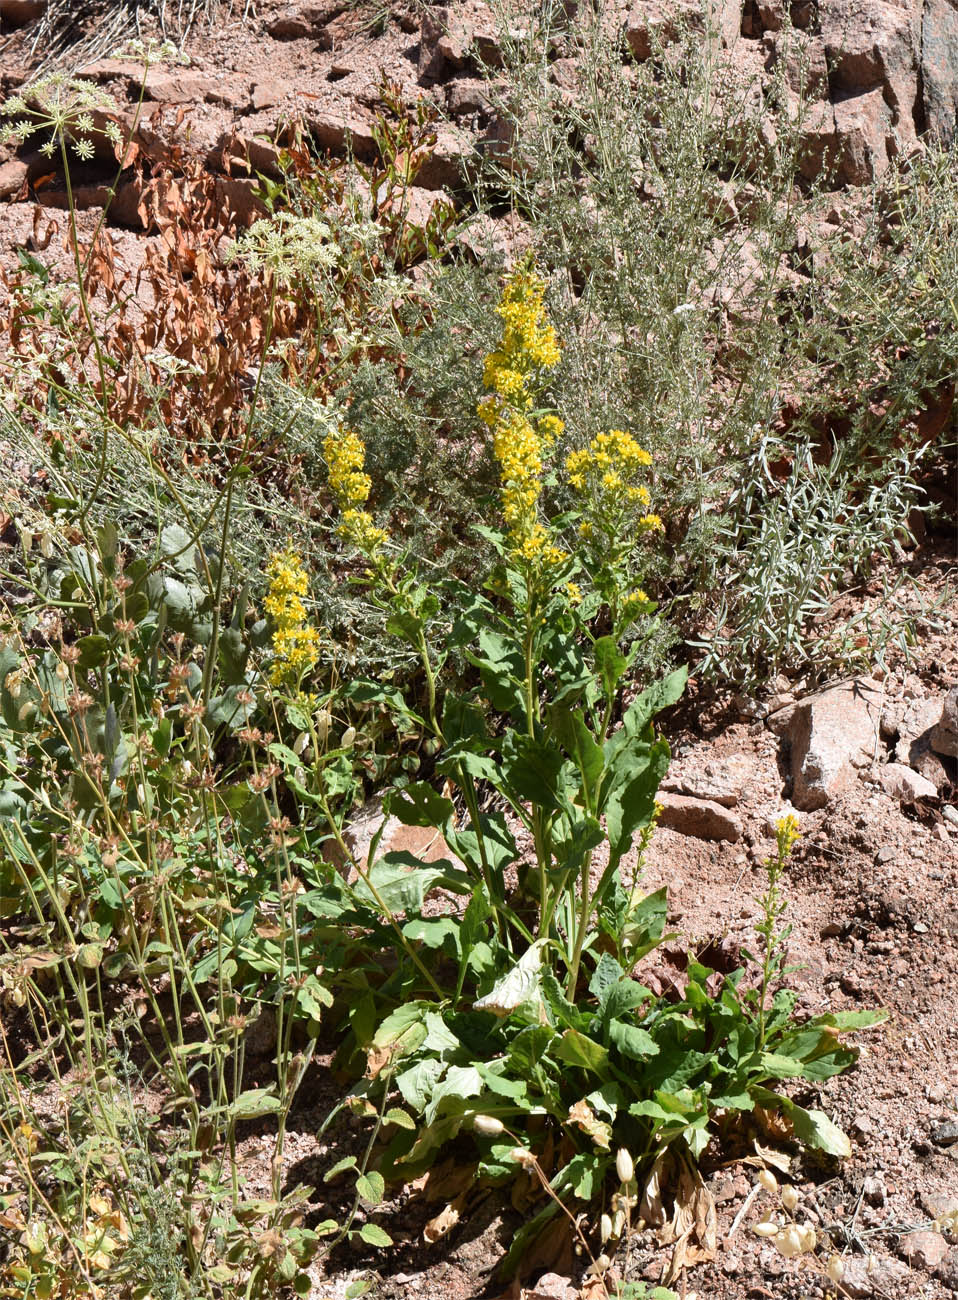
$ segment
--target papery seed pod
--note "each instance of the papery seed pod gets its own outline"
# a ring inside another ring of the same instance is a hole
[[[789,1212],[793,1212],[796,1208],[799,1202],[800,1197],[798,1191],[793,1187],[787,1186],[782,1189],[781,1196],[782,1204]]]
[[[499,1119],[493,1116],[485,1115],[478,1115],[474,1117],[473,1124],[474,1130],[484,1136],[492,1137],[501,1134],[504,1130],[504,1125]]]
[[[611,1217],[607,1214],[602,1214],[600,1218],[600,1239],[603,1245],[608,1241],[613,1234],[613,1223]]]
[[[526,1169],[531,1168],[535,1163],[535,1158],[530,1150],[518,1146],[510,1152],[510,1158]]]
[[[319,710],[314,717],[314,723],[318,740],[321,742],[325,740],[329,730],[331,720],[331,716],[328,710]]]
[[[602,1254],[595,1260],[594,1267],[595,1273],[601,1275],[608,1271],[611,1266],[611,1258],[606,1254]]]
[[[308,746],[310,739],[308,732],[301,732],[297,737],[293,745],[293,752],[298,756],[302,755]]]
[[[628,1183],[634,1178],[634,1164],[630,1153],[624,1148],[620,1148],[616,1157],[616,1171],[621,1183]]]
[[[826,1273],[830,1280],[836,1283],[840,1283],[845,1273],[845,1269],[843,1261],[837,1254],[832,1254],[829,1259],[826,1266]]]
[[[778,1233],[774,1239],[774,1244],[777,1250],[786,1258],[791,1258],[802,1253],[802,1247],[798,1229],[793,1226],[784,1229]]]
[[[620,1209],[614,1215],[612,1222],[612,1226],[613,1236],[616,1238],[620,1237],[624,1228],[626,1220],[626,1216],[625,1211]],[[638,1232],[643,1229],[637,1228]]]
[[[778,1189],[778,1184],[774,1175],[767,1169],[762,1169],[758,1176],[758,1182],[767,1192],[774,1195]]]
[[[809,1253],[815,1250],[817,1243],[817,1235],[815,1229],[809,1224],[804,1224],[797,1228],[800,1246],[803,1253]]]
[[[767,1238],[775,1236],[781,1230],[781,1225],[773,1221],[765,1220],[754,1225],[753,1230],[756,1235],[763,1238]]]
[[[349,726],[344,731],[341,738],[341,747],[349,749],[355,741],[357,733],[355,727]]]

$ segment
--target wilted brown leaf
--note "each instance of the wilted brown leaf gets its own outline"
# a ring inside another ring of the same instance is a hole
[[[445,1207],[442,1211],[426,1224],[423,1233],[423,1237],[428,1244],[433,1244],[448,1234],[459,1221],[465,1204],[467,1192],[463,1193]]]

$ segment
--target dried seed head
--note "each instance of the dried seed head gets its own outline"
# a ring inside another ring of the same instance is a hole
[[[837,1254],[833,1254],[829,1259],[826,1266],[826,1273],[830,1280],[836,1283],[840,1283],[844,1275],[845,1270],[843,1261]]]
[[[634,1164],[631,1156],[625,1148],[620,1148],[616,1157],[616,1169],[617,1175],[622,1183],[627,1183],[631,1182],[634,1176]]]
[[[797,1230],[800,1246],[803,1253],[809,1253],[815,1250],[817,1243],[817,1235],[814,1228],[809,1224],[805,1224],[798,1227]]]
[[[793,1226],[782,1230],[774,1237],[774,1244],[779,1252],[786,1258],[791,1258],[803,1252],[799,1230]]]

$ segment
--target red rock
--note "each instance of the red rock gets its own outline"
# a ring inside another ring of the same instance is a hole
[[[307,121],[307,128],[319,148],[335,154],[346,153],[350,148],[357,157],[368,161],[376,156],[377,147],[372,131],[372,124],[366,119],[344,107],[319,110]]]
[[[275,177],[282,173],[279,163],[280,147],[267,139],[241,134],[235,131],[227,131],[221,135],[208,160],[209,165],[215,169],[252,171]]]
[[[918,87],[918,63],[921,35],[917,12],[909,6],[902,7],[887,0],[830,0],[820,7],[821,33],[829,69],[829,86],[833,98],[846,95],[879,90],[892,115],[892,126],[906,150],[916,139],[914,110]]]
[[[937,797],[938,791],[935,785],[917,772],[901,763],[890,763],[879,769],[878,776],[884,791],[905,804],[913,804],[919,799]]]
[[[850,1255],[843,1260],[845,1267],[841,1282],[844,1292],[857,1300],[874,1295],[900,1297],[907,1294],[912,1277],[909,1269],[899,1261],[887,1257],[877,1256],[865,1258]]]
[[[829,689],[800,702],[796,708],[787,733],[791,743],[791,759],[794,788],[792,800],[796,808],[805,811],[823,807],[855,779],[856,769],[867,765],[873,760],[878,733],[880,706],[880,685],[871,679],[857,679]]]
[[[629,11],[625,21],[624,34],[632,53],[637,60],[644,61],[650,57],[657,42],[668,44],[676,40],[681,22],[685,22],[695,29],[702,29],[702,8],[695,0],[678,0],[674,3],[667,3],[663,0],[637,0]]]
[[[900,1241],[900,1254],[913,1267],[932,1272],[941,1264],[948,1252],[948,1245],[942,1234],[931,1230],[924,1230],[906,1234]]]
[[[921,82],[924,116],[928,131],[948,145],[958,137],[958,9],[953,0],[924,0],[921,21]]]
[[[418,68],[420,80],[430,82],[439,81],[453,69],[461,68],[473,55],[479,63],[496,66],[502,61],[496,21],[490,9],[480,0],[466,0],[461,5],[428,7],[423,14],[420,31],[420,47]]]
[[[456,190],[462,185],[463,171],[474,155],[475,145],[473,135],[450,126],[440,126],[436,132],[436,142],[429,157],[417,175],[417,185],[430,190]]]
[[[269,34],[277,39],[293,39],[320,38],[327,24],[334,18],[341,14],[344,6],[340,3],[326,4],[295,4],[288,7],[271,22],[268,28]]]
[[[24,26],[40,17],[46,9],[46,0],[0,0],[0,17],[14,27]]]
[[[27,163],[20,159],[15,157],[0,165],[0,199],[8,199],[21,193],[24,189],[28,178],[29,170]]]
[[[531,1290],[522,1292],[526,1300],[576,1300],[579,1295],[579,1291],[569,1279],[554,1273],[548,1273],[540,1277]]]
[[[681,833],[703,839],[737,842],[742,837],[742,824],[738,817],[722,806],[709,800],[693,798],[660,790],[656,799],[663,807],[658,824]]]
[[[942,706],[941,717],[930,734],[930,744],[935,753],[958,758],[958,686],[954,686],[947,694]]]

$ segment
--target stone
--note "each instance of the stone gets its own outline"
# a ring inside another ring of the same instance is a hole
[[[437,127],[435,144],[416,177],[417,185],[425,189],[454,191],[462,187],[464,170],[475,154],[475,144],[473,136],[452,126],[441,126]]]
[[[0,0],[0,18],[13,27],[22,27],[40,17],[46,9],[46,0]]]
[[[874,1295],[901,1296],[906,1292],[912,1274],[906,1265],[889,1257],[877,1256],[864,1257],[850,1256],[844,1259],[845,1268],[841,1281],[843,1292],[857,1300]]]
[[[579,1295],[579,1291],[569,1279],[555,1273],[549,1272],[540,1277],[531,1290],[522,1292],[527,1300],[576,1300]]]
[[[914,770],[900,763],[890,763],[878,769],[878,776],[884,791],[904,804],[913,804],[920,799],[936,798],[938,793],[937,787]]]
[[[287,91],[281,83],[270,81],[261,81],[254,84],[251,92],[250,101],[254,111],[261,111],[273,107],[282,102]]]
[[[420,81],[427,83],[440,81],[453,70],[461,68],[472,59],[481,64],[497,66],[502,62],[495,18],[489,8],[480,0],[466,0],[463,4],[455,6],[432,6],[425,9],[421,22],[418,70]]]
[[[266,139],[242,134],[233,129],[222,133],[208,159],[208,165],[215,169],[224,169],[231,172],[237,169],[257,172],[277,178],[282,174],[280,164],[280,147]]]
[[[11,198],[25,191],[29,173],[28,163],[19,158],[15,157],[0,165],[0,199],[6,199]]]
[[[694,0],[675,0],[671,3],[666,3],[662,0],[637,0],[630,9],[625,20],[624,35],[634,57],[641,62],[650,58],[657,43],[670,44],[677,38],[682,23],[686,23],[696,31],[702,28],[702,6]]]
[[[271,22],[268,28],[269,34],[275,38],[283,40],[314,38],[320,38],[327,24],[343,12],[344,5],[339,3],[301,5],[289,6]]]
[[[478,113],[489,114],[492,110],[492,103],[489,92],[489,82],[476,78],[457,78],[450,83],[446,92],[446,102],[450,113],[454,118]]]
[[[918,698],[897,700],[891,703],[882,711],[882,733],[896,736],[893,754],[895,761],[911,765],[917,754],[929,744],[931,732],[940,719],[942,711],[942,700],[934,696],[922,696]]]
[[[953,1246],[948,1251],[938,1268],[936,1275],[947,1289],[958,1295],[958,1246]]]
[[[164,104],[191,104],[199,102],[223,102],[224,86],[214,74],[193,70],[176,70],[171,72],[157,69],[148,72],[144,85],[144,95],[146,99]],[[248,95],[244,95],[244,100],[248,103]]]
[[[851,185],[863,185],[881,176],[887,169],[890,159],[896,152],[893,118],[882,87],[835,100],[833,107],[837,145],[838,180]]]
[[[706,799],[693,798],[660,789],[656,800],[663,806],[658,824],[680,833],[702,839],[738,842],[742,836],[742,823],[737,816],[719,804]]]
[[[929,739],[931,747],[936,753],[958,759],[958,686],[954,686],[946,695],[943,704],[940,718],[932,730]]]
[[[923,108],[926,129],[948,146],[958,137],[958,6],[954,0],[923,0],[921,26],[921,81]]]
[[[902,1237],[899,1248],[902,1256],[912,1267],[932,1272],[938,1268],[948,1252],[948,1245],[941,1233],[931,1230],[922,1230],[910,1233]]]
[[[946,803],[942,809],[943,818],[951,825],[958,827],[958,808]]]
[[[916,8],[885,0],[830,0],[819,6],[822,42],[829,71],[829,88],[833,99],[878,90],[891,113],[891,125],[905,152],[916,143],[916,103],[918,96],[918,73],[921,27]]]
[[[930,1134],[932,1140],[937,1146],[948,1147],[958,1143],[958,1121],[946,1121],[933,1128]]]
[[[366,161],[373,159],[379,151],[373,133],[372,124],[355,112],[351,112],[344,108],[331,107],[317,111],[307,122],[308,131],[319,148],[334,154],[342,154],[351,149],[355,156]]]
[[[880,687],[874,680],[856,679],[821,692],[800,702],[794,713],[788,733],[794,790],[792,800],[796,808],[805,811],[824,807],[851,784],[858,768],[865,767],[873,761],[878,732],[880,701]]]
[[[674,764],[662,785],[663,790],[712,801],[726,807],[734,807],[740,802],[745,793],[754,783],[756,774],[754,764],[744,755],[734,755],[726,758],[708,760],[703,764]]]

